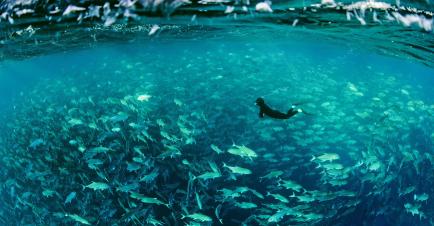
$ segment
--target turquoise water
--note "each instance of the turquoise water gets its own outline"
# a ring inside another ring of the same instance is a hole
[[[369,24],[365,27],[356,21],[343,22],[346,14],[338,10],[309,15],[295,27],[279,25],[278,21],[293,11],[277,11],[286,5],[275,3],[273,14],[239,15],[239,19],[217,13],[226,6],[217,5],[218,10],[203,12],[194,8],[182,7],[162,22],[156,34],[148,35],[151,25],[158,22],[158,17],[143,17],[153,22],[142,26],[138,20],[104,27],[101,21],[83,22],[33,23],[32,28],[39,29],[31,36],[9,34],[3,37],[0,67],[0,148],[1,154],[0,225],[386,225],[434,225],[434,103],[433,34],[415,25],[407,27],[384,20],[382,25]],[[254,101],[261,96],[273,108],[285,113],[294,104],[308,114],[299,113],[286,120],[258,117],[259,110]],[[13,33],[32,24],[24,17],[22,25],[3,25]],[[426,2],[417,6],[430,15]],[[337,21],[330,27],[323,21]],[[191,14],[197,14],[197,20],[191,20]]]

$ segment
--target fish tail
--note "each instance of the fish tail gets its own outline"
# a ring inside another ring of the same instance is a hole
[[[277,186],[281,186],[281,182],[282,180],[283,179],[279,178],[278,177]]]
[[[310,161],[314,161],[316,158],[313,154],[312,157]]]
[[[197,175],[196,177],[193,173],[189,172],[189,176],[190,180],[195,181],[193,180],[197,179]]]

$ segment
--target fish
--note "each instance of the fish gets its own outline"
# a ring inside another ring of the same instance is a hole
[[[148,94],[142,94],[137,96],[137,100],[141,102],[148,102],[152,96]]]
[[[249,188],[250,193],[251,192],[257,197],[261,199],[264,199],[264,196],[260,193],[257,191],[253,189]]]
[[[75,221],[80,223],[83,224],[87,225],[91,225],[91,223],[89,221],[82,217],[75,214],[65,214],[65,217],[68,217]]]
[[[284,203],[288,203],[290,201],[283,196],[279,194],[274,194],[267,192],[267,196],[271,196],[275,198],[277,200]]]
[[[199,213],[192,213],[194,214],[182,215],[181,219],[188,218],[189,218],[195,221],[200,222],[212,222],[212,218],[206,215]]]
[[[132,160],[136,163],[143,163],[141,164],[145,163],[143,157],[142,159],[142,155],[141,157],[133,157],[133,159]]]
[[[189,166],[192,164],[186,159],[183,159],[182,162],[182,164]]]
[[[120,132],[121,130],[121,128],[117,127],[115,127],[111,129],[111,131],[117,133],[115,132]]]
[[[96,155],[100,153],[106,153],[111,150],[112,149],[110,149],[106,147],[98,146],[100,147],[95,147],[85,151],[84,153],[84,157],[87,159],[91,159],[92,158]]]
[[[182,106],[183,104],[184,103],[180,100],[176,98],[175,97],[174,102],[177,106]]]
[[[413,217],[415,215],[421,214],[421,211],[419,210],[421,206],[420,204],[405,203],[404,206],[406,210],[406,212],[411,213]]]
[[[280,179],[278,182],[278,186],[281,187],[285,188],[289,190],[293,190],[299,192],[303,189],[303,187],[297,183],[291,180],[286,180]]]
[[[156,157],[163,160],[167,158],[172,158],[170,159],[178,157],[182,155],[181,151],[177,148],[176,147],[172,149],[170,149],[167,151],[165,151]]]
[[[352,191],[344,190],[342,190],[334,193],[336,194],[334,195],[339,196],[352,197],[356,196],[356,193]]]
[[[148,223],[150,225],[156,226],[160,225],[164,225],[164,223],[155,219],[155,218],[151,216],[146,219],[146,223]]]
[[[110,120],[110,121],[114,123],[125,122],[129,117],[130,116],[126,113],[124,112],[118,112],[118,114],[111,117]],[[119,130],[120,132],[120,128],[118,128]]]
[[[69,140],[69,142],[68,143],[73,146],[77,145],[78,143],[78,141],[76,140]]]
[[[370,164],[369,165],[368,169],[372,171],[376,171],[380,169],[379,168],[383,165],[378,161],[376,161]]]
[[[52,197],[56,192],[52,190],[46,189],[41,193],[46,197]]]
[[[202,203],[200,197],[196,191],[195,195],[196,201],[198,205],[198,207],[201,211],[202,207]]]
[[[133,192],[131,192],[130,195],[130,197],[138,200],[144,203],[149,204],[163,205],[169,208],[169,205],[161,201],[156,198],[150,197],[145,196],[139,193]]]
[[[154,168],[151,172],[147,174],[142,176],[139,180],[140,182],[151,183],[158,177],[159,173],[159,168]]]
[[[68,204],[72,202],[71,201],[76,197],[76,192],[72,192],[70,193],[69,193],[64,202],[64,204]]]
[[[264,176],[260,177],[261,181],[264,178],[269,179],[276,178],[282,175],[283,175],[283,171],[279,170],[274,170],[276,171],[271,171],[267,174]]]
[[[239,202],[241,203],[236,202],[235,205],[236,206],[243,209],[250,209],[257,208],[257,205],[255,203],[247,202]]]
[[[183,127],[183,126],[179,128],[181,132],[184,136],[188,136],[187,137],[192,135],[193,132],[189,129],[185,127]]]
[[[110,186],[108,184],[101,182],[93,182],[88,185],[83,187],[89,188],[95,190],[105,190],[110,189]]]
[[[251,170],[237,166],[229,166],[225,163],[223,163],[223,167],[225,167],[229,169],[232,173],[244,175],[250,174],[252,173]]]
[[[276,213],[270,216],[267,220],[268,223],[276,223],[280,222],[283,218],[284,217],[288,215],[292,215],[295,216],[300,215],[304,215],[298,211],[294,209],[290,208],[283,206],[285,207],[280,208]]]
[[[218,220],[222,225],[223,223],[223,222],[220,216],[220,211],[222,207],[222,204],[219,204],[215,209],[215,215]]]
[[[247,187],[243,186],[244,187],[237,187],[232,191],[242,194],[251,190]]]
[[[240,193],[232,190],[230,189],[224,188],[220,190],[217,191],[223,194],[221,195],[224,196],[225,199],[232,199],[238,197],[242,196],[241,195]]]
[[[221,154],[224,153],[220,148],[213,144],[210,145],[212,146],[210,146],[212,150],[216,152],[217,154]]]
[[[343,180],[330,180],[328,181],[327,182],[327,183],[333,186],[343,186],[349,183],[347,182],[349,181]]]
[[[321,162],[331,162],[337,160],[341,159],[340,158],[338,154],[334,153],[325,153],[316,157],[314,156],[313,155],[311,161],[313,161],[317,160]]]
[[[344,166],[342,164],[336,163],[328,163],[330,164],[325,164],[321,165],[319,165],[327,170],[340,170],[344,169]]]
[[[303,213],[303,218],[307,220],[308,221],[316,220],[321,219],[325,216],[323,214],[313,213],[305,213],[304,215]]]
[[[136,171],[140,169],[141,169],[141,165],[137,163],[133,162],[131,163],[127,163],[127,171],[131,172]]]
[[[165,124],[163,120],[161,119],[157,119],[156,122],[159,127],[165,127]]]
[[[131,184],[126,184],[118,186],[116,189],[116,191],[124,192],[127,193],[131,191],[132,190],[138,189],[140,185],[137,183],[129,183]]]
[[[258,157],[256,153],[251,149],[243,145],[242,146],[234,145],[226,151],[228,152],[228,153],[242,157],[251,159],[254,158]]]
[[[86,162],[88,163],[88,167],[91,169],[95,169],[94,170],[98,169],[98,166],[101,166],[104,162],[102,160],[98,159],[87,159]]]
[[[44,140],[39,138],[40,139],[37,139],[31,142],[31,144],[29,146],[30,149],[36,149],[40,146],[44,145],[45,143],[45,141]]]
[[[313,196],[307,195],[295,195],[295,193],[294,193],[289,197],[293,198],[297,198],[299,202],[308,203],[315,201],[315,198]]]
[[[427,201],[429,199],[429,195],[427,193],[423,193],[419,195],[418,194],[414,194],[413,198],[414,198],[415,201],[420,202]]]
[[[215,162],[209,161],[208,162],[208,163],[213,172],[220,173],[220,171],[218,167]]]
[[[217,172],[206,172],[202,174],[194,178],[196,178],[204,180],[214,179],[222,176],[221,173]]]
[[[99,177],[104,180],[108,182],[107,176],[106,175],[104,171],[101,171],[97,170],[96,172],[98,176]]]
[[[84,124],[82,120],[73,118],[69,120],[68,123],[73,127],[75,126]]]

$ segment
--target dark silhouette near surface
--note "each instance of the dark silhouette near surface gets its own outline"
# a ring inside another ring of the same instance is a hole
[[[294,106],[285,113],[275,110],[271,108],[266,104],[264,99],[260,97],[256,99],[256,105],[260,108],[259,115],[260,118],[263,118],[264,116],[265,115],[272,118],[277,119],[288,119],[292,117],[298,113],[303,112],[303,110],[299,108],[295,108]],[[307,114],[309,113],[304,113]]]

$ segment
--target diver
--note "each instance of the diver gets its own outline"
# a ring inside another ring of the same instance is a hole
[[[299,113],[303,113],[308,115],[312,115],[299,108],[295,108],[297,107],[295,106],[299,104],[293,104],[291,108],[292,109],[289,109],[287,113],[283,113],[279,111],[271,109],[265,102],[263,98],[259,97],[256,101],[255,104],[260,107],[259,116],[261,118],[263,118],[265,114],[267,116],[276,119],[288,119],[294,116]]]

